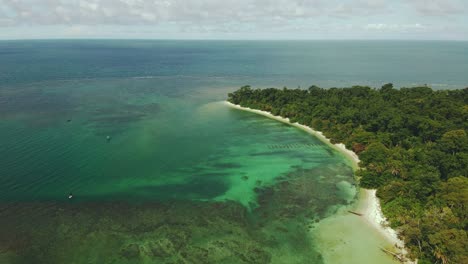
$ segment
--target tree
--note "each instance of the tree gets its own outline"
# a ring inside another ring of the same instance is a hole
[[[321,131],[334,142],[341,142],[358,153],[361,160],[360,167],[356,174],[362,187],[378,188],[377,195],[381,198],[383,211],[393,227],[399,227],[412,256],[417,257],[423,263],[468,263],[466,229],[468,225],[468,207],[468,139],[466,131],[468,127],[468,89],[444,91],[434,91],[428,86],[396,89],[390,83],[377,90],[364,86],[354,86],[350,88],[336,88],[324,89],[312,85],[308,90],[292,89],[275,89],[253,90],[249,87],[244,87],[230,95],[228,100],[242,105],[270,111],[275,114],[280,114]]]
[[[452,130],[445,133],[443,135],[440,141],[440,146],[442,150],[453,155],[458,152],[462,151],[466,151],[468,147],[468,137],[464,129],[459,129],[457,130]]]
[[[464,177],[455,177],[451,178],[446,182],[441,185],[441,190],[439,196],[444,202],[448,206],[460,217],[463,219],[468,219],[468,178]]]

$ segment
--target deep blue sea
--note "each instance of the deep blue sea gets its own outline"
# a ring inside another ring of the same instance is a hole
[[[380,86],[391,81],[396,87],[428,84],[436,89],[468,87],[468,42],[418,41],[193,41],[111,40],[38,40],[36,41],[0,41],[0,86],[44,81],[104,78],[134,78],[177,77],[179,81],[188,80],[195,82],[237,86],[248,84],[256,86],[308,86],[313,84],[325,87],[337,86],[362,85]]]

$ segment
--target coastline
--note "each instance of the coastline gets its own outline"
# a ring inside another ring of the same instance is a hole
[[[398,252],[397,253],[405,259],[404,263],[417,263],[417,261],[411,261],[406,258],[407,252],[404,246],[404,242],[398,238],[398,232],[388,226],[388,222],[381,209],[380,202],[376,195],[376,190],[360,188],[361,194],[357,203],[356,209],[361,213],[366,223],[382,235],[385,240],[393,245]],[[351,164],[354,170],[358,169],[359,158],[356,153],[346,148],[344,144],[340,143],[336,144],[331,143],[330,139],[324,136],[322,132],[313,129],[307,126],[297,123],[291,123],[289,119],[274,115],[269,112],[240,106],[227,101],[223,101],[227,106],[232,108],[257,114],[294,126],[315,136],[328,145],[343,154],[352,164]]]
[[[335,144],[331,143],[330,139],[324,136],[322,132],[313,129],[307,126],[297,123],[291,123],[289,118],[284,118],[280,116],[276,116],[270,113],[270,112],[254,109],[249,108],[238,105],[233,104],[227,101],[223,101],[229,107],[261,115],[287,124],[296,127],[313,135],[320,139],[320,140],[341,153],[347,157],[349,161],[351,161],[354,169],[358,169],[358,163],[360,162],[359,158],[356,153],[352,151],[347,149],[344,144],[340,143]]]

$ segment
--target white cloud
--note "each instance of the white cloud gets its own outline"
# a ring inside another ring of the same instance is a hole
[[[388,1],[382,0],[355,0],[353,1],[345,1],[339,2],[333,10],[333,14],[336,14],[342,16],[353,15],[367,15],[380,14],[384,12],[389,12],[390,8]]]
[[[185,35],[199,33],[208,34],[221,32],[226,34],[247,33],[255,36],[270,33],[293,36],[315,36],[319,34],[326,37],[372,38],[372,34],[382,36],[381,32],[389,32],[395,35],[399,32],[432,32],[433,36],[442,32],[450,32],[457,35],[468,34],[468,0],[292,0],[0,0],[0,39],[5,32],[13,32],[15,28],[51,28],[55,27],[68,28],[67,34],[76,36],[90,34],[94,32],[98,35],[102,33],[98,28],[125,28],[128,32],[141,32],[150,28],[156,32],[155,36],[160,37],[160,32],[180,33]]]
[[[256,21],[269,20],[275,17],[289,20],[298,18],[325,17],[329,15],[346,16],[363,15],[385,9],[385,0],[365,0],[349,1],[327,0],[213,0],[89,0],[0,0],[0,16],[10,18],[16,25],[47,25],[70,24],[103,24],[107,25],[116,24],[157,24],[161,22],[188,22],[215,26],[221,23],[229,23],[241,21]],[[19,16],[23,12],[30,14],[27,18]]]
[[[413,0],[409,2],[416,11],[424,15],[439,16],[445,16],[461,14],[466,13],[468,8],[468,0]]]
[[[418,30],[425,29],[425,26],[422,25],[418,23],[414,24],[389,24],[379,23],[377,24],[368,24],[364,27],[366,30],[387,31],[400,31],[405,32],[411,30]]]
[[[92,11],[97,11],[99,7],[99,4],[98,3],[94,3],[86,1],[80,1],[79,4],[80,8],[84,9],[88,9]]]

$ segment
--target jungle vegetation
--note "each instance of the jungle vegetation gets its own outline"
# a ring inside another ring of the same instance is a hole
[[[418,258],[420,264],[431,263],[468,263],[468,217],[468,88],[456,90],[433,90],[427,86],[395,89],[392,84],[386,84],[379,89],[363,86],[325,89],[315,86],[305,89],[272,88],[264,89],[253,89],[249,86],[245,86],[227,96],[229,102],[243,106],[268,111],[322,132],[335,143],[341,142],[358,154],[360,159],[360,168],[356,173],[362,187],[377,189],[377,195],[381,200],[383,212],[390,222],[392,227],[398,229],[409,250],[411,258]]]

